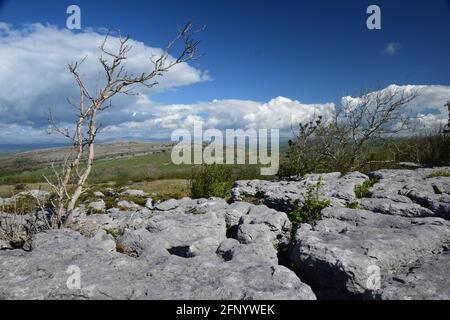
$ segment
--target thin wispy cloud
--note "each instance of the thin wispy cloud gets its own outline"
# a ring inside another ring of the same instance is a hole
[[[402,47],[400,43],[394,42],[390,42],[383,51],[384,56],[385,55],[389,55],[391,56],[397,53],[401,48]]]

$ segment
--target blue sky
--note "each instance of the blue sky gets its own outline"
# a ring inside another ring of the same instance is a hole
[[[345,1],[323,0],[313,1],[199,0],[147,1],[16,1],[7,1],[1,12],[0,19],[16,25],[35,22],[49,23],[65,27],[65,10],[69,4],[78,4],[82,10],[82,26],[93,27],[117,28],[130,34],[135,39],[154,45],[162,46],[173,34],[177,27],[189,20],[208,27],[201,36],[202,44],[201,48],[205,55],[198,63],[199,67],[209,71],[213,81],[200,84],[162,95],[158,99],[164,102],[183,103],[227,98],[265,101],[280,95],[299,100],[307,103],[333,101],[345,94],[357,94],[362,87],[373,87],[391,84],[450,84],[450,7],[447,0],[417,1]],[[382,14],[382,30],[369,31],[366,27],[366,7],[375,3],[380,6]],[[400,49],[393,55],[383,54],[383,50],[392,42],[400,44]]]
[[[0,21],[10,24],[14,28],[21,28],[24,24],[39,23],[64,29],[67,16],[65,12],[68,5],[77,3],[82,9],[82,27],[118,29],[131,35],[133,39],[152,47],[162,47],[185,21],[192,20],[199,26],[205,25],[206,29],[200,36],[201,50],[205,55],[198,61],[190,64],[193,68],[209,73],[210,81],[198,81],[159,92],[151,96],[151,100],[160,104],[192,104],[230,99],[254,101],[264,103],[280,96],[306,104],[338,103],[343,95],[358,95],[363,88],[385,87],[391,84],[404,85],[450,85],[450,4],[448,0],[410,1],[320,0],[316,1],[232,0],[112,1],[41,1],[5,0],[0,8]],[[382,30],[368,30],[366,26],[366,9],[372,3],[381,7]],[[39,122],[28,119],[32,126],[37,127]]]

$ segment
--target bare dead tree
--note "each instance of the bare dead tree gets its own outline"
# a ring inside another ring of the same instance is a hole
[[[443,131],[444,134],[450,134],[450,101],[447,101],[447,102],[445,106],[447,107],[448,111],[448,122],[444,128]]]
[[[112,37],[108,33],[100,47],[101,55],[99,62],[103,69],[104,83],[93,95],[82,77],[79,70],[86,58],[70,64],[68,67],[79,89],[79,99],[76,104],[68,98],[68,103],[77,110],[77,115],[74,132],[61,128],[57,125],[51,112],[48,117],[52,129],[70,141],[73,147],[63,161],[62,170],[57,170],[53,165],[54,179],[44,178],[51,187],[56,196],[52,201],[53,213],[53,223],[55,227],[69,226],[72,222],[72,217],[77,201],[84,191],[87,180],[91,172],[95,156],[95,141],[100,129],[97,123],[97,118],[100,113],[111,106],[111,99],[118,94],[132,95],[136,94],[133,89],[138,85],[150,88],[158,85],[158,78],[163,76],[177,65],[198,59],[198,51],[199,41],[194,38],[195,34],[201,31],[194,29],[192,23],[188,23],[180,30],[175,38],[169,42],[161,54],[157,56],[150,57],[151,67],[149,71],[145,71],[138,75],[129,74],[124,63],[133,47],[129,44],[130,36],[122,37],[119,33],[115,39],[118,43],[118,49],[114,51],[108,49],[107,45]],[[182,47],[177,54],[173,53],[176,47]]]

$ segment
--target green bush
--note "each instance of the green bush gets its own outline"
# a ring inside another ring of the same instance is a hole
[[[355,194],[357,198],[368,198],[370,195],[369,189],[375,185],[378,181],[378,179],[372,179],[364,181],[362,184],[356,186],[354,190]]]
[[[293,231],[295,231],[301,224],[306,223],[313,223],[321,218],[321,211],[331,205],[330,200],[320,200],[319,196],[319,192],[323,185],[322,177],[320,177],[317,184],[308,186],[307,193],[302,195],[303,200],[301,201],[299,200],[294,203],[294,209],[288,216],[293,225]]]
[[[205,165],[193,170],[190,182],[190,197],[196,199],[214,197],[229,198],[231,189],[233,184],[233,178],[229,167],[222,165],[212,164],[214,165]]]

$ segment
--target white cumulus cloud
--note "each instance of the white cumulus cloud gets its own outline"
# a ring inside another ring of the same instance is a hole
[[[55,117],[61,121],[69,121],[73,115],[67,104],[66,98],[77,98],[77,89],[74,81],[67,69],[68,63],[87,57],[80,70],[91,92],[95,91],[97,82],[102,71],[98,59],[101,53],[99,48],[106,35],[90,30],[85,32],[77,33],[51,26],[39,24],[33,24],[18,28],[0,22],[0,121],[4,123],[17,123],[29,125],[35,128],[45,125],[46,121],[46,111],[50,108],[54,109]],[[177,87],[184,86],[209,79],[207,74],[183,62],[175,67],[163,77],[158,80],[160,84],[153,89],[138,86],[135,91],[147,95]],[[151,70],[150,56],[161,54],[162,49],[150,47],[141,42],[130,40],[132,48],[125,63],[128,71],[133,74],[139,74],[146,66]],[[134,105],[138,97],[121,96],[112,102],[118,105]],[[118,43],[116,38],[110,37],[108,43],[111,47]]]
[[[17,28],[0,22],[0,144],[13,143],[41,143],[61,141],[57,135],[48,136],[46,112],[51,107],[55,117],[63,126],[73,121],[76,112],[66,102],[67,97],[77,98],[77,90],[73,80],[67,69],[67,64],[87,56],[81,72],[90,87],[94,88],[100,69],[97,59],[99,55],[99,47],[105,36],[93,30],[77,33],[51,26],[35,24]],[[138,96],[121,96],[113,100],[113,108],[108,109],[99,116],[99,120],[103,125],[103,130],[99,138],[106,139],[169,139],[172,131],[181,128],[190,128],[196,122],[202,123],[205,128],[216,128],[220,130],[231,128],[238,129],[278,128],[287,133],[299,123],[311,120],[314,116],[321,115],[326,119],[333,116],[337,107],[331,102],[327,103],[307,104],[285,97],[277,97],[269,101],[262,101],[227,99],[219,99],[188,104],[163,104],[156,102],[154,95],[159,92],[208,80],[208,74],[185,63],[177,67],[160,79],[160,85],[155,89],[138,88]],[[424,127],[438,125],[447,118],[446,110],[443,106],[450,97],[450,86],[429,85],[425,86],[409,86],[405,88],[421,90],[421,95],[404,109],[412,117],[417,117]],[[133,47],[127,62],[129,70],[136,73],[142,71],[142,67],[149,65],[149,57],[153,54],[159,54],[161,49],[150,47],[141,42],[130,40]],[[357,99],[352,97],[342,97],[346,100]]]

